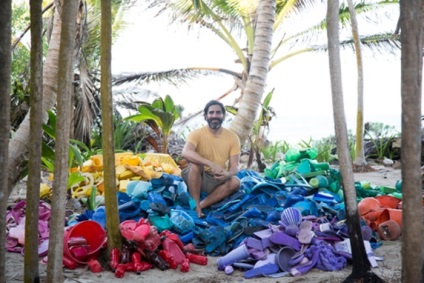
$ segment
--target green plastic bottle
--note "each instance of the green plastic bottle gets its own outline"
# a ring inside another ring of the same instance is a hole
[[[402,192],[402,180],[398,180],[395,185],[396,191],[400,193]]]

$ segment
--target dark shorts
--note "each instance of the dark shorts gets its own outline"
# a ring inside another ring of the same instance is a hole
[[[215,179],[211,173],[207,171],[203,171],[202,182],[202,186],[201,191],[206,193],[209,194],[217,187],[222,184],[226,182],[228,179],[224,180],[219,180]],[[188,183],[188,175],[190,167],[190,163],[187,167],[182,170],[181,175],[181,176],[187,185]]]

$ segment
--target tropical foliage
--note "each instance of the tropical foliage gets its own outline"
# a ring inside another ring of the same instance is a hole
[[[99,103],[99,85],[100,77],[99,73],[100,51],[99,37],[100,11],[100,1],[81,1],[80,12],[77,19],[79,32],[75,36],[76,40],[74,54],[74,70],[72,113],[71,137],[90,146],[92,128],[100,114]],[[27,46],[23,40],[26,31],[25,27],[29,27],[28,4],[20,0],[13,10],[22,11],[12,15],[20,18],[15,19],[18,23],[12,36],[15,49],[13,54],[16,65],[13,69],[12,82],[11,107],[12,140],[9,144],[9,164],[12,169],[9,175],[9,189],[12,189],[21,176],[25,175],[25,168],[26,164],[25,157],[28,150],[30,140],[28,107],[29,103],[29,90],[26,72],[28,68]],[[52,109],[56,111],[57,78],[61,25],[61,20],[59,16],[53,16],[56,7],[51,3],[43,7],[43,14],[45,22],[44,32],[46,45],[43,70],[43,120],[45,124],[48,118],[47,111]],[[113,27],[118,29],[122,24],[122,11],[131,5],[133,1],[113,1],[112,10],[114,21]],[[115,28],[114,33],[118,32]]]
[[[375,123],[366,123],[365,128],[365,137],[369,139],[373,146],[374,152],[368,155],[367,157],[372,158],[382,159],[385,157],[393,159],[395,151],[390,148],[395,138],[400,135],[396,130],[394,126],[387,125],[383,123],[379,123],[373,122]]]
[[[128,117],[125,119],[127,120],[139,123],[144,123],[150,127],[156,135],[157,137],[161,138],[162,146],[160,147],[155,138],[151,135],[146,138],[149,142],[158,152],[167,153],[168,138],[171,133],[173,125],[178,118],[180,118],[182,110],[181,106],[175,105],[171,97],[168,94],[165,99],[159,98],[155,99],[152,103],[142,102],[138,109],[139,113]]]

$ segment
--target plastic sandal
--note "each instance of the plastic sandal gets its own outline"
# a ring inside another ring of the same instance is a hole
[[[310,244],[312,239],[314,235],[314,233],[312,230],[312,222],[310,221],[302,221],[300,225],[300,229],[298,235],[298,239],[300,243],[305,244]]]
[[[118,209],[120,222],[133,218],[140,214],[140,207],[133,201],[129,201],[127,202],[122,204],[118,206]]]
[[[226,234],[224,228],[223,228],[219,226],[215,227],[212,227],[209,229],[212,234],[209,244],[207,244],[205,249],[206,253],[210,254],[216,249],[220,246],[224,245],[224,244],[226,240]]]
[[[248,219],[244,218],[238,218],[238,219],[231,224],[231,225],[226,227],[225,230],[226,230],[228,235],[229,235],[227,242],[227,243],[231,242],[235,240],[244,233],[244,231],[248,224]]]
[[[259,276],[263,276],[273,274],[278,272],[279,268],[277,264],[273,263],[267,263],[265,265],[251,269],[245,272],[244,275],[245,278],[251,278]]]
[[[281,231],[279,232],[275,232],[271,235],[269,239],[272,243],[280,245],[288,246],[292,248],[297,251],[299,251],[301,248],[300,242],[295,238],[290,236],[285,233]]]

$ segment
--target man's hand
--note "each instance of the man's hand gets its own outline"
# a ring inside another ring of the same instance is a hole
[[[215,178],[219,180],[223,180],[229,178],[230,176],[228,171],[223,168],[223,167],[216,164],[214,164],[210,166],[212,174],[213,174]]]

